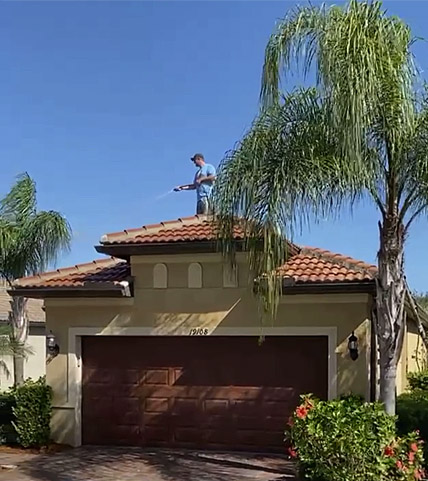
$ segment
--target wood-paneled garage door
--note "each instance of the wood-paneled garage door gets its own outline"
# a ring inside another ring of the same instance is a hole
[[[82,338],[83,377],[82,428],[84,444],[100,444],[256,450],[268,450],[283,449],[284,429],[289,415],[297,403],[301,393],[311,392],[326,399],[328,379],[328,338],[322,336],[268,337],[260,347],[256,337],[98,337]]]

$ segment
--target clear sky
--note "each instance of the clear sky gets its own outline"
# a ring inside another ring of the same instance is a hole
[[[267,1],[77,2],[0,2],[0,166],[0,195],[5,193],[18,173],[26,171],[37,181],[40,208],[58,210],[65,214],[75,231],[71,253],[60,258],[59,266],[89,261],[97,257],[93,247],[103,233],[194,214],[194,192],[181,192],[156,199],[175,185],[193,180],[194,168],[188,158],[195,152],[202,151],[207,160],[217,166],[226,151],[231,148],[249,126],[257,110],[264,47],[275,24],[297,2]],[[326,248],[375,263],[378,242],[377,213],[369,206],[359,206],[351,216],[347,213],[337,222],[323,221],[298,235],[294,240],[301,243]],[[413,229],[407,244],[406,271],[412,287],[418,290],[428,290],[427,221],[420,221]],[[427,37],[428,3],[421,1],[385,1],[387,11],[405,18],[417,36]],[[426,42],[414,47],[421,70],[428,69]]]

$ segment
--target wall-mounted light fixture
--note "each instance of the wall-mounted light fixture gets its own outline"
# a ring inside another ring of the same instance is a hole
[[[58,355],[59,353],[59,346],[57,343],[55,335],[54,335],[51,330],[50,332],[46,337],[46,342],[47,352],[49,356],[54,357]]]
[[[358,358],[359,354],[358,347],[358,339],[355,335],[353,331],[351,335],[348,339],[348,348],[350,356],[350,358],[354,361]]]

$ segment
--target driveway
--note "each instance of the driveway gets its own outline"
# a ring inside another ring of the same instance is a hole
[[[84,447],[49,455],[13,454],[0,454],[0,465],[10,464],[18,466],[11,470],[1,469],[0,474],[0,481],[197,481],[287,481],[297,481],[293,472],[293,465],[282,457],[253,454],[225,454],[206,452],[158,450],[148,450],[137,448],[108,448]]]

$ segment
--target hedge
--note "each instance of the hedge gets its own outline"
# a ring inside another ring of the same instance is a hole
[[[12,423],[16,431],[19,444],[24,447],[41,447],[47,445],[50,440],[50,424],[52,412],[52,390],[46,383],[44,376],[37,381],[27,380],[24,384],[13,389],[13,394],[16,404],[12,409],[15,419]]]

